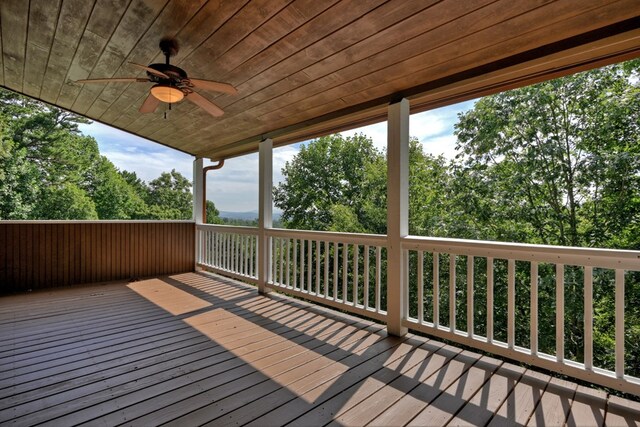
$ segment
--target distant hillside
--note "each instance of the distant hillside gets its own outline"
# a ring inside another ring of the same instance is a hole
[[[219,216],[222,218],[236,219],[245,220],[249,221],[258,219],[258,211],[240,212],[224,211],[220,211]],[[275,221],[279,220],[281,216],[281,212],[277,211],[273,211],[273,220]]]

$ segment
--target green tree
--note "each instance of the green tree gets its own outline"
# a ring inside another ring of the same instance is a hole
[[[456,126],[461,174],[472,187],[481,189],[473,203],[465,203],[467,219],[480,208],[485,221],[495,224],[483,238],[575,246],[622,247],[637,247],[638,239],[632,231],[637,230],[640,192],[639,178],[640,166],[640,87],[636,79],[640,61],[632,61],[481,98],[471,110],[461,115]],[[632,241],[622,241],[619,236],[628,236]]]
[[[165,173],[148,185],[137,177],[135,173],[120,171],[106,158],[100,155],[97,143],[94,138],[82,134],[77,126],[82,123],[89,123],[87,119],[4,89],[0,89],[0,128],[2,135],[0,142],[0,218],[39,219],[191,219],[191,203],[190,182],[176,171]]]
[[[11,220],[28,219],[33,217],[33,213],[38,199],[39,186],[38,177],[38,172],[35,166],[27,160],[25,148],[20,149],[16,148],[12,140],[0,140],[0,219],[7,219]]]
[[[100,219],[140,219],[145,217],[147,213],[147,206],[134,187],[128,183],[126,179],[121,175],[112,163],[105,156],[101,156],[94,166],[94,175],[91,181],[87,186],[88,193],[95,203],[97,213]]]
[[[221,224],[222,220],[219,216],[219,211],[216,207],[213,201],[207,200],[206,201],[206,223],[211,224]]]
[[[338,134],[320,138],[303,147],[293,160],[285,165],[282,172],[285,179],[274,191],[275,205],[283,211],[283,219],[286,227],[293,228],[386,234],[387,176],[385,154],[375,149],[371,139],[363,135],[345,138]],[[435,157],[424,152],[420,143],[416,138],[410,138],[409,154],[410,232],[415,234],[440,236],[451,231],[451,213],[447,195],[450,191],[451,183],[448,163],[444,157]]]
[[[140,198],[144,200],[148,195],[148,187],[145,181],[139,178],[135,172],[132,172],[124,170],[123,171],[119,171],[119,173],[126,182],[132,187],[135,192]]]
[[[58,186],[49,186],[45,188],[41,194],[42,202],[39,204],[35,213],[38,219],[63,220],[98,220],[98,216],[95,205],[85,192],[73,183],[65,183]]]
[[[83,135],[79,132],[78,125],[89,121],[81,117],[6,90],[0,90],[0,122],[4,124],[2,128],[3,157],[2,161],[3,189],[4,196],[2,218],[41,219],[97,219],[95,205],[87,192],[95,178],[94,171],[96,162],[99,158],[98,146],[94,139]],[[13,208],[8,210],[7,206],[12,204]]]
[[[290,228],[324,230],[337,229],[339,224],[354,224],[355,218],[360,225],[359,229],[379,232],[381,225],[377,205],[374,210],[363,191],[368,184],[368,174],[373,172],[372,165],[379,162],[383,155],[373,145],[371,139],[361,134],[346,138],[337,134],[319,138],[308,145],[303,145],[300,151],[291,162],[287,162],[282,171],[285,178],[274,190],[274,204],[281,209],[283,222]]]
[[[59,184],[61,178],[66,178],[68,174],[79,174],[87,165],[87,158],[97,154],[97,146],[92,138],[81,135],[78,127],[79,123],[89,123],[88,119],[15,93],[7,90],[0,90],[0,115],[6,125],[6,134],[16,145],[20,149],[25,149],[27,159],[36,165],[41,174],[41,180],[46,184]]]
[[[149,208],[149,217],[160,219],[182,219],[184,220],[192,218],[192,203],[191,182],[174,169],[170,172],[164,172],[157,178],[149,183],[148,195],[146,201]]]
[[[423,151],[422,144],[415,138],[411,138],[409,148],[409,233],[416,235],[441,236],[448,237],[452,231],[452,220],[456,218],[451,204],[449,195],[452,185],[448,161],[442,156],[434,156]]]

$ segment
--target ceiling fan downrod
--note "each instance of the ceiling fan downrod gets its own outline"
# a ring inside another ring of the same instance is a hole
[[[175,39],[169,38],[165,38],[160,41],[159,46],[164,55],[165,55],[166,65],[170,65],[170,57],[174,56],[179,52],[179,47],[178,43]]]

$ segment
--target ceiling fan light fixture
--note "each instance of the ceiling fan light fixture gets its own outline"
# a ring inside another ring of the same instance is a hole
[[[168,103],[173,103],[181,101],[184,97],[184,93],[177,88],[172,86],[159,84],[152,87],[151,89],[151,93],[154,97],[163,102]]]

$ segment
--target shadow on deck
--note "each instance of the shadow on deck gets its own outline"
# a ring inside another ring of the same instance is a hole
[[[85,423],[107,425],[268,425],[537,425],[640,425],[640,404],[507,363],[414,335],[401,338],[387,337],[384,326],[277,295],[259,296],[255,288],[214,275],[189,273],[126,284],[98,285],[0,298],[0,424],[23,425],[73,425]]]

